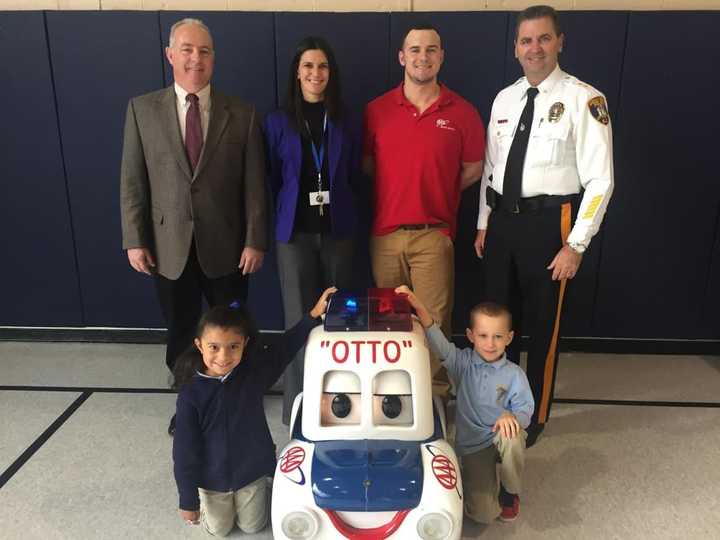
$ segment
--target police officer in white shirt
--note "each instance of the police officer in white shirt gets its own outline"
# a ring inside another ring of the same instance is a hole
[[[522,331],[530,337],[527,372],[536,406],[528,432],[527,447],[533,445],[549,417],[557,362],[560,315],[566,281],[576,275],[583,255],[603,218],[613,187],[612,132],[606,101],[602,93],[561,70],[557,62],[564,40],[555,10],[548,6],[531,6],[519,14],[516,27],[515,54],[526,75],[500,92],[494,101],[488,129],[486,160],[482,180],[475,250],[479,257],[484,257],[488,298],[510,306],[517,324],[514,332]],[[520,361],[517,339],[515,349],[510,351],[511,360]],[[522,316],[522,305],[529,307]]]

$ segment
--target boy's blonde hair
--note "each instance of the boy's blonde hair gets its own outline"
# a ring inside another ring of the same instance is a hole
[[[505,317],[508,324],[508,330],[512,330],[512,315],[509,309],[505,305],[490,301],[485,301],[474,306],[471,310],[469,316],[469,324],[468,328],[472,329],[474,327],[475,319],[478,314],[482,314],[491,317]]]

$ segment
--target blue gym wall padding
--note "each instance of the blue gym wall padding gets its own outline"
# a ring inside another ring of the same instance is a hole
[[[66,190],[43,12],[0,12],[0,101],[3,105],[3,126],[0,132],[0,164],[2,188],[0,192],[0,224],[3,234],[0,280],[2,284],[2,298],[0,302],[0,325],[34,326],[81,325],[83,320],[68,202]]]
[[[121,326],[136,327],[161,326],[162,322],[150,278],[132,271],[121,245],[119,199],[119,172],[125,111],[130,97],[157,89],[162,85],[162,68],[158,51],[159,40],[158,15],[152,12],[94,12],[47,12],[47,30],[53,67],[61,133],[83,299],[84,324],[90,326]]]
[[[714,97],[720,84],[720,75],[715,67],[717,52],[715,33],[720,17],[720,13],[686,12],[645,13],[637,12],[630,16],[619,106],[620,120],[616,128],[616,164],[617,186],[606,221],[597,299],[594,334],[601,336],[711,338],[720,338],[716,304],[708,309],[707,301],[708,285],[718,283],[718,266],[711,272],[713,249],[717,260],[718,213],[720,204],[720,153],[717,148],[720,115]],[[703,321],[703,313],[715,320],[714,326]]]

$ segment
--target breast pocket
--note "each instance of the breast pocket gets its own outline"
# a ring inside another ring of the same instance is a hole
[[[531,132],[532,146],[532,154],[527,156],[534,166],[544,167],[551,166],[559,166],[566,160],[568,149],[572,146],[571,133],[571,126],[569,122],[547,122]],[[528,154],[531,153],[529,148]]]
[[[494,134],[498,143],[498,148],[501,162],[505,161],[510,149],[512,142],[514,130],[514,126],[505,123],[503,124],[496,124],[494,128],[495,133]]]

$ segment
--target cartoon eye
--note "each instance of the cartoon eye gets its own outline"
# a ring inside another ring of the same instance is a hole
[[[389,370],[378,373],[373,382],[373,424],[378,425],[410,426],[414,423],[413,406],[412,386],[409,373],[403,370]]]
[[[383,397],[382,404],[382,410],[385,416],[391,419],[394,419],[398,417],[402,411],[402,403],[399,396],[393,395],[388,395]]]
[[[358,393],[323,393],[321,400],[320,422],[322,426],[356,425],[360,423],[361,411],[361,395]]]
[[[411,395],[384,395],[373,395],[373,421],[375,425],[392,426],[412,426],[414,417],[413,414],[413,403]]]
[[[337,370],[339,371],[330,371],[325,374],[323,381],[323,393],[321,397],[320,422],[322,426],[360,425],[361,413],[361,387],[359,377],[354,372]]]
[[[352,405],[349,397],[345,394],[338,394],[332,399],[331,409],[334,415],[339,418],[343,418],[347,417],[350,413],[352,409]]]

